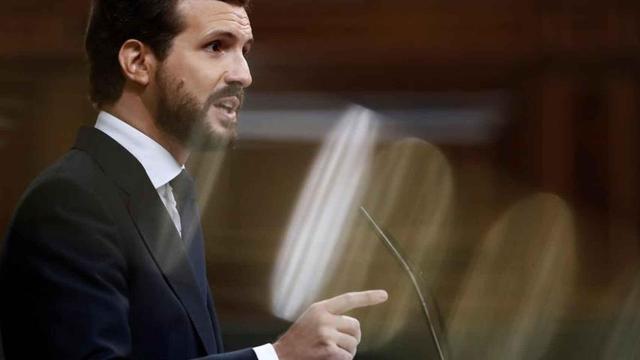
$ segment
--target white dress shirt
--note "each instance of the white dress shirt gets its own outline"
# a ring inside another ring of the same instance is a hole
[[[184,165],[178,163],[175,159],[165,148],[143,133],[125,122],[106,112],[102,111],[98,116],[95,127],[116,141],[129,152],[141,163],[169,214],[171,219],[179,233],[181,234],[181,227],[180,218],[170,182],[184,169]],[[278,360],[275,350],[271,344],[267,344],[253,348],[259,360]]]

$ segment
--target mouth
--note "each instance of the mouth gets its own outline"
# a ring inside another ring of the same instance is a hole
[[[219,109],[226,113],[228,116],[235,117],[236,114],[240,106],[240,102],[239,97],[233,96],[222,98],[215,102],[214,106]]]

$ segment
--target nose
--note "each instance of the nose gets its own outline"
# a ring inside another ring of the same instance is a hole
[[[245,56],[240,54],[232,60],[232,63],[225,77],[225,82],[228,84],[234,83],[239,84],[245,88],[249,87],[252,83],[252,78],[249,66]]]

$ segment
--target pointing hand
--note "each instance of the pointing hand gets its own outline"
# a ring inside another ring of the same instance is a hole
[[[361,333],[359,321],[352,317],[343,314],[354,309],[371,306],[385,302],[388,296],[385,290],[372,290],[360,292],[353,292],[344,294],[312,304],[296,321],[289,329],[274,345],[279,360],[349,360],[354,357],[361,339]]]

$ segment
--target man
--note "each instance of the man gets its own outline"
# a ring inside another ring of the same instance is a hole
[[[74,148],[32,183],[20,203],[8,230],[0,271],[2,293],[0,310],[3,341],[7,358],[100,359],[130,358],[171,359],[352,359],[361,336],[358,321],[342,314],[352,309],[386,301],[386,291],[372,291],[346,294],[312,305],[276,343],[224,354],[213,301],[205,274],[202,234],[191,179],[183,169],[192,149],[221,147],[234,139],[237,114],[246,89],[252,81],[245,56],[253,41],[245,0],[95,0],[85,41],[90,66],[91,98],[100,112],[95,128],[81,128]]]

